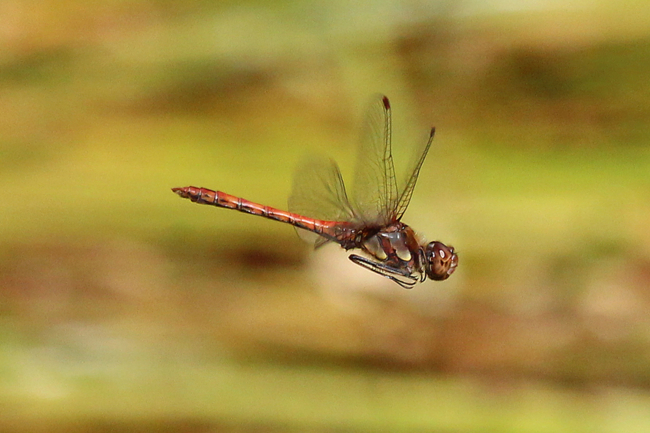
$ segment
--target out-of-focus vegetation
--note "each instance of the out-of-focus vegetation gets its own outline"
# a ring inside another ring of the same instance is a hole
[[[2,2],[0,11],[0,186],[4,193],[0,218],[0,430],[9,432],[154,431],[364,431],[625,432],[650,430],[650,85],[650,7],[632,2],[537,3],[533,9],[465,2],[183,2],[134,0],[98,2]],[[335,247],[312,253],[288,227],[259,218],[182,201],[170,193],[171,186],[202,185],[282,208],[289,193],[292,171],[305,153],[325,153],[337,158],[349,179],[364,106],[375,92],[387,93],[393,103],[396,150],[405,153],[435,125],[438,132],[405,221],[430,238],[453,244],[460,252],[460,268],[448,282],[422,284],[410,292],[356,267]]]

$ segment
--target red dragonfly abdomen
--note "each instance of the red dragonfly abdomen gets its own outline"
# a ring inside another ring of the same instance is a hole
[[[270,219],[290,224],[296,227],[316,233],[332,240],[337,240],[337,228],[347,224],[346,222],[326,221],[310,218],[304,216],[263,205],[235,196],[219,191],[214,191],[209,189],[191,186],[186,187],[172,188],[172,191],[184,198],[187,198],[196,203],[212,205],[225,208],[237,210],[241,212],[264,217]]]

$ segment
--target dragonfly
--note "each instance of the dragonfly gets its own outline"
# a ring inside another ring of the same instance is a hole
[[[355,174],[349,195],[337,163],[326,158],[311,158],[299,166],[294,177],[293,188],[286,211],[263,205],[219,191],[193,186],[172,188],[173,192],[196,203],[231,209],[289,224],[297,228],[302,237],[313,242],[316,248],[333,241],[346,250],[360,250],[360,254],[348,255],[352,262],[389,279],[405,288],[410,288],[428,279],[439,281],[448,279],[458,267],[458,255],[454,248],[439,241],[427,242],[410,227],[401,220],[410,202],[419,175],[434,138],[435,128],[431,128],[428,139],[416,152],[403,177],[398,179],[392,152],[392,123],[390,102],[386,96],[377,96],[367,112],[358,152]]]

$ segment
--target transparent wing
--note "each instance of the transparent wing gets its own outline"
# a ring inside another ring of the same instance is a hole
[[[428,139],[424,148],[419,151],[415,154],[415,158],[409,167],[408,171],[406,172],[408,176],[405,180],[403,190],[400,190],[399,198],[395,204],[395,208],[394,215],[397,220],[400,220],[407,208],[411,199],[421,168],[425,160],[433,140],[435,132],[435,128],[432,128]]]
[[[352,222],[359,221],[350,204],[338,165],[332,160],[322,157],[310,157],[299,164],[294,176],[292,191],[288,201],[288,207],[290,212],[299,214],[308,217],[328,221],[343,221]],[[301,229],[297,229],[299,236],[310,243],[314,242],[317,247],[328,241],[324,238]]]
[[[384,96],[379,96],[372,104],[367,114],[357,158],[354,182],[352,187],[351,202],[355,214],[366,224],[387,224],[394,220],[397,204],[399,197],[391,146],[391,109],[388,99]]]
[[[389,100],[384,96],[378,96],[373,102],[367,114],[357,158],[352,195],[348,196],[338,165],[330,159],[311,157],[299,165],[294,177],[293,190],[289,200],[289,211],[308,217],[329,221],[344,221],[360,227],[385,225],[400,219],[406,210],[412,196],[420,170],[428,153],[435,132],[432,128],[428,141],[416,153],[406,172],[404,182],[397,183],[391,145],[391,110]],[[299,236],[309,241],[316,239],[316,247],[328,241],[311,233],[298,229]]]

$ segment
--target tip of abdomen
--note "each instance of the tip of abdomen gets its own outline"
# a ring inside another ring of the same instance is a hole
[[[172,191],[180,196],[184,198],[188,197],[188,187],[174,187],[176,188],[171,188]]]

